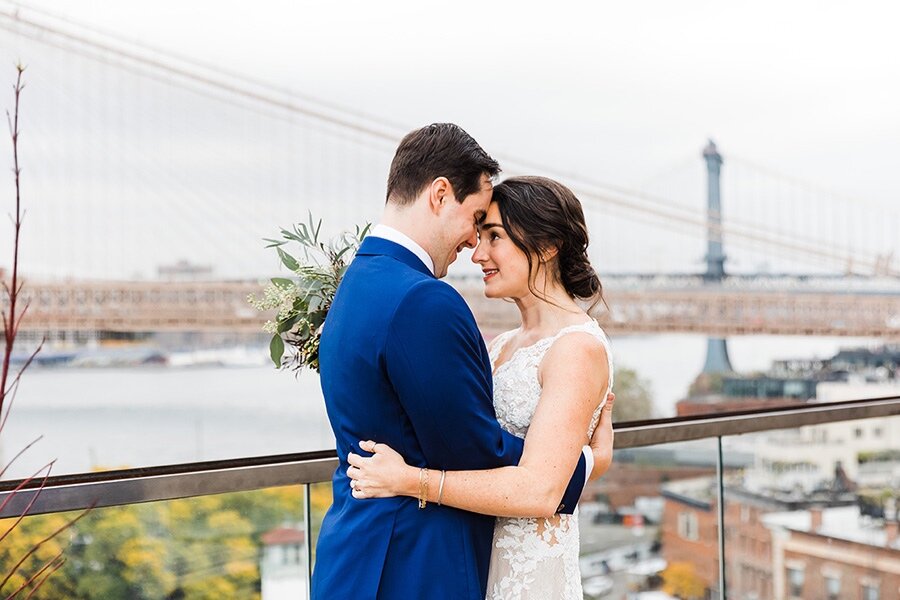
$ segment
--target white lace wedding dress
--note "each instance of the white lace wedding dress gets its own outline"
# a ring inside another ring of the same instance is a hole
[[[495,527],[487,592],[488,600],[583,600],[579,564],[579,538],[577,508],[572,515],[557,515],[552,518],[497,518]],[[542,339],[530,346],[518,349],[507,361],[494,370],[494,407],[501,426],[514,435],[524,438],[540,398],[541,389],[538,379],[538,368],[545,354],[555,341],[567,333],[582,331],[596,336],[605,347],[609,361],[610,389],[613,381],[612,356],[608,338],[594,320],[563,328],[554,336]],[[497,337],[491,347],[490,357],[493,368],[507,342],[517,330],[512,330]],[[593,416],[588,433],[592,434],[598,422],[606,394]]]

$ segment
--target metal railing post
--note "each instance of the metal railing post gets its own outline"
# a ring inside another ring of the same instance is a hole
[[[717,513],[718,539],[718,556],[719,596],[720,600],[725,600],[726,596],[725,541],[725,525],[724,512],[725,508],[723,454],[722,436],[717,436],[717,454],[716,467],[718,490]]]
[[[312,533],[311,510],[311,483],[304,484],[304,515],[306,527],[305,543],[306,545],[306,558],[307,594],[307,598],[311,597],[312,567]]]

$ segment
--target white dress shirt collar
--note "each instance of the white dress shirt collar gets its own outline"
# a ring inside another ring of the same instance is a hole
[[[432,258],[422,247],[409,237],[403,233],[389,226],[382,224],[377,224],[372,229],[368,235],[377,237],[391,241],[400,245],[410,251],[418,257],[429,270],[434,275],[434,264]]]

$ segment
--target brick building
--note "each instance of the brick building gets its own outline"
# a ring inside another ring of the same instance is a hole
[[[787,600],[811,598],[826,600],[892,600],[900,597],[900,545],[896,518],[874,519],[861,515],[858,507],[852,506],[770,514],[763,518],[772,533],[773,588],[775,600]]]
[[[708,598],[717,595],[718,585],[718,537],[716,491],[716,481],[714,477],[704,477],[678,481],[665,484],[662,489],[664,504],[662,524],[662,557],[670,564],[680,562],[690,563],[694,568],[694,573],[704,584]]]
[[[796,598],[831,599],[817,592],[798,596],[784,595],[786,576],[785,560],[796,560],[791,553],[802,545],[796,543],[788,545],[787,558],[782,546],[776,546],[773,524],[785,522],[778,535],[784,536],[783,529],[801,536],[804,516],[812,506],[827,506],[826,511],[845,511],[848,516],[855,511],[856,521],[872,529],[871,518],[860,516],[853,484],[841,471],[836,471],[834,479],[811,492],[800,493],[797,489],[753,491],[743,488],[736,477],[726,488],[725,523],[726,586],[729,598],[737,600],[778,600]],[[687,562],[693,566],[694,572],[706,587],[708,597],[715,595],[718,587],[718,566],[717,493],[715,477],[707,477],[667,483],[663,488],[662,556],[668,563]],[[879,565],[865,573],[848,570],[845,579],[851,576],[874,577],[876,571],[888,574],[877,558],[879,551],[868,545],[858,548],[859,561],[872,560]],[[896,535],[889,529],[881,535],[896,545]],[[897,596],[877,596],[859,597],[867,600],[880,600]],[[844,529],[849,530],[853,518],[845,517]],[[896,549],[889,547],[886,552],[900,559]],[[858,596],[842,595],[836,598],[854,598]],[[834,566],[823,565],[826,571]]]

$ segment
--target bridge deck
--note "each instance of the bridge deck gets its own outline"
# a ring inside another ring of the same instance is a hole
[[[657,285],[634,286],[622,285],[614,278],[607,281],[605,296],[608,308],[601,306],[595,314],[610,334],[691,332],[719,336],[758,334],[858,336],[900,339],[900,293],[858,289],[829,290],[816,287],[788,290],[726,285],[684,285],[677,287]],[[229,332],[259,332],[265,318],[247,303],[247,296],[263,289],[258,282],[66,282],[62,283],[29,283],[23,293],[30,304],[21,331],[65,331],[160,332],[166,331]],[[471,307],[479,323],[486,332],[506,330],[519,324],[514,305],[484,298],[480,280],[464,279],[453,281]]]

